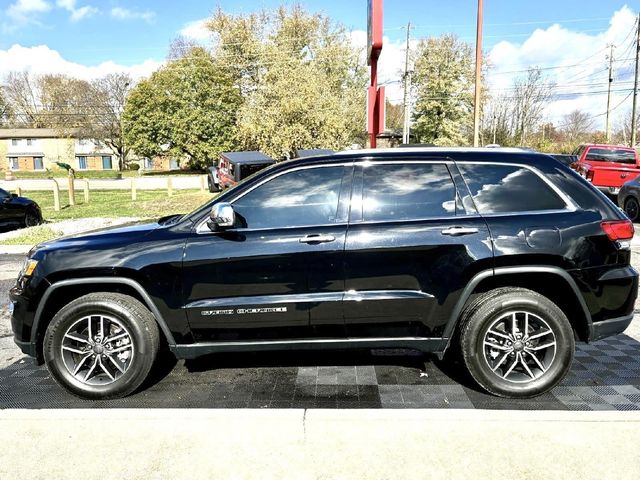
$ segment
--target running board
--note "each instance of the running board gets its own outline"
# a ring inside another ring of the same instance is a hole
[[[301,339],[281,340],[208,342],[170,346],[171,351],[180,359],[192,359],[206,354],[228,352],[280,351],[285,350],[321,350],[354,349],[359,348],[363,349],[394,348],[414,349],[427,353],[440,353],[444,351],[448,340],[444,338],[399,337],[397,338],[351,338],[337,339],[333,338],[321,339]]]

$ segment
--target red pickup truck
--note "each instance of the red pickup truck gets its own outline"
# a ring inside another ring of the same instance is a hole
[[[636,150],[628,147],[602,144],[588,144],[579,146],[574,153],[578,157],[576,162],[570,166],[603,192],[612,195],[617,195],[622,185],[626,182],[640,176],[640,163]]]

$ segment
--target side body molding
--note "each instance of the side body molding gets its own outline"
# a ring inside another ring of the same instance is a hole
[[[37,340],[37,333],[39,324],[41,320],[43,311],[51,295],[59,288],[75,285],[83,285],[88,283],[107,284],[115,284],[126,285],[135,289],[154,316],[166,338],[169,346],[175,346],[176,342],[164,319],[158,310],[156,306],[143,287],[137,282],[131,279],[124,277],[87,277],[89,278],[62,280],[51,285],[45,292],[39,304],[34,317],[34,321],[31,332],[31,342],[35,343]]]
[[[463,291],[453,311],[450,319],[444,331],[444,337],[446,340],[446,348],[448,348],[452,337],[465,304],[473,291],[478,285],[482,281],[487,278],[500,275],[535,273],[546,273],[558,275],[564,279],[571,288],[579,302],[587,321],[587,326],[590,338],[592,337],[593,327],[590,313],[583,297],[579,289],[571,275],[561,268],[552,266],[538,265],[540,266],[506,267],[501,267],[490,270],[483,271],[475,275],[469,282]]]

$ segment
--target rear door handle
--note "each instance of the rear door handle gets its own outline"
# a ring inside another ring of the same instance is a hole
[[[451,227],[441,231],[442,235],[456,236],[467,235],[471,234],[478,233],[478,229],[471,227]]]
[[[313,234],[311,235],[307,235],[299,239],[299,243],[306,243],[310,244],[317,243],[326,243],[335,241],[335,237],[331,235],[317,234]]]

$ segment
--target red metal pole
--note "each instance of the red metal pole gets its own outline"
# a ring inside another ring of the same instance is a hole
[[[376,148],[376,138],[378,131],[378,108],[376,99],[378,95],[376,95],[373,102],[369,101],[369,108],[370,112],[368,114],[372,121],[372,126],[370,134],[370,148]],[[377,89],[377,58],[371,58],[371,86],[374,91],[378,90]]]

